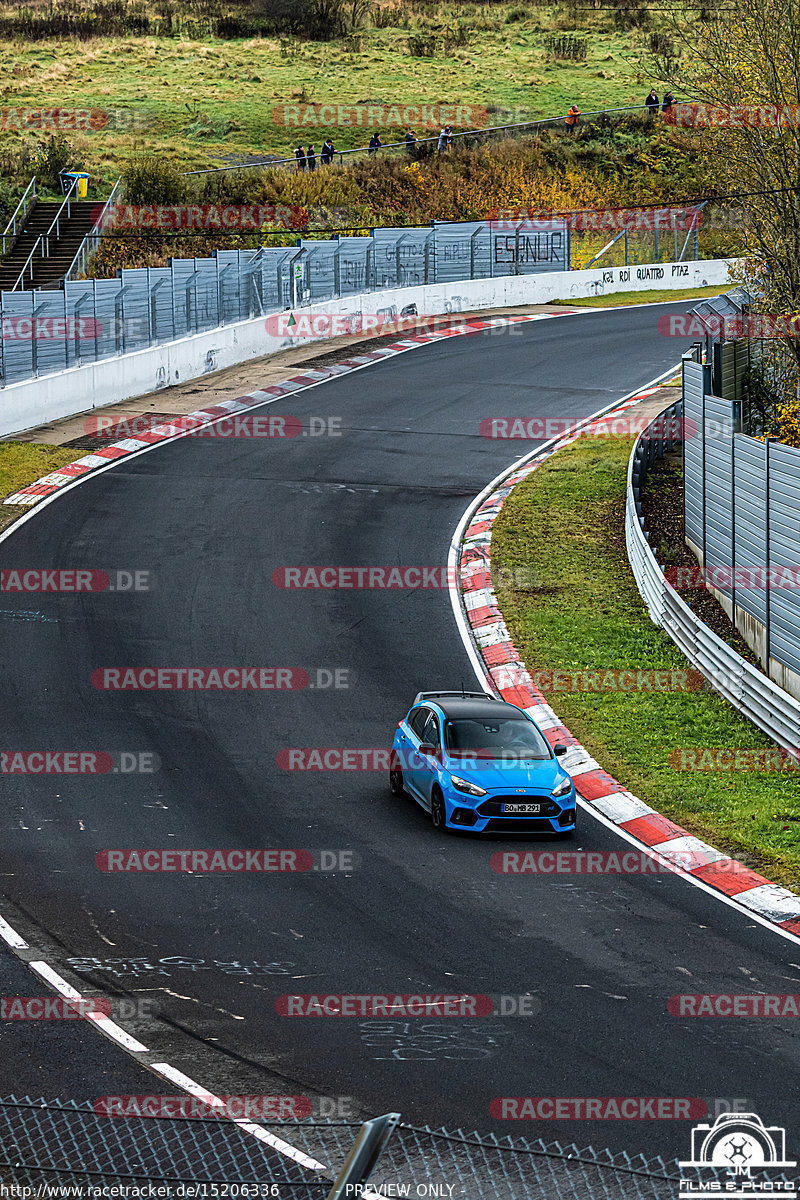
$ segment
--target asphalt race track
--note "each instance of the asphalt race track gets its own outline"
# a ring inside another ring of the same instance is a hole
[[[153,999],[161,1018],[159,1037],[175,1066],[223,1090],[352,1097],[359,1116],[398,1109],[405,1120],[684,1157],[690,1146],[687,1121],[499,1123],[488,1112],[494,1096],[697,1097],[756,1110],[769,1125],[800,1122],[800,1043],[788,1020],[676,1019],[666,1009],[672,993],[800,992],[800,949],[677,877],[506,878],[489,870],[493,851],[545,842],[437,836],[414,803],[391,798],[383,773],[282,771],[275,757],[285,747],[386,747],[417,690],[475,684],[445,590],[285,590],[272,584],[273,570],[288,565],[443,565],[453,530],[473,495],[532,444],[485,440],[477,431],[485,416],[587,416],[674,365],[686,346],[658,335],[656,321],[671,305],[543,320],[500,334],[456,338],[424,347],[277,402],[273,412],[341,418],[342,436],[180,440],[90,479],[23,524],[2,546],[2,566],[146,570],[155,578],[147,593],[3,596],[2,705],[6,748],[155,752],[159,772],[91,777],[11,776],[3,778],[2,881],[6,916],[40,928],[51,962],[92,987]],[[287,1018],[276,1013],[276,997],[286,993],[531,993],[539,1012],[530,1017],[366,1022],[353,1018]],[[297,874],[106,874],[94,866],[100,849],[280,847],[355,851],[355,869]],[[344,668],[352,687],[281,692],[98,691],[89,678],[96,668],[133,666]],[[88,1068],[82,1091],[53,1053],[46,1094],[85,1097],[108,1089]],[[32,1036],[5,1029],[2,1092],[10,1092]],[[620,849],[619,839],[585,815],[575,849]]]

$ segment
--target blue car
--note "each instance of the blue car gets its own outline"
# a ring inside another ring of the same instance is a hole
[[[574,783],[556,759],[568,751],[565,745],[550,746],[538,726],[522,709],[483,693],[447,692],[420,692],[407,716],[398,725],[393,743],[389,777],[391,791],[396,797],[408,793],[430,816],[436,830],[470,830],[476,832],[546,832],[570,837],[576,826],[576,800]]]

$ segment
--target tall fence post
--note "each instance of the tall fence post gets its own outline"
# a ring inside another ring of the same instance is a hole
[[[93,299],[93,311],[94,333],[94,361],[99,361],[99,338],[98,329],[97,306],[97,279],[92,280],[93,287],[92,291]]]
[[[90,293],[86,291],[76,302],[73,309],[75,326],[74,331],[74,359],[75,365],[79,365],[82,357],[81,335],[83,318],[80,313],[82,305],[88,301],[90,297]]]
[[[476,278],[475,271],[475,240],[482,231],[481,227],[480,227],[474,231],[470,238],[470,279],[473,280]]]
[[[706,540],[706,493],[707,489],[706,470],[706,431],[705,408],[706,398],[705,385],[701,389],[701,444],[702,448],[701,471],[703,485],[702,490],[702,538],[703,570],[705,576],[707,565]]]
[[[70,341],[68,325],[68,302],[67,298],[66,285],[64,285],[63,298],[64,341],[65,355],[65,368],[69,368],[69,351]]]
[[[731,591],[732,610],[731,621],[735,626],[736,592],[735,574],[736,568],[736,471],[735,467],[736,443],[735,439],[736,433],[741,431],[741,402],[733,402],[731,409],[732,417],[731,440]]]
[[[771,624],[770,583],[769,573],[770,573],[771,552],[770,542],[771,538],[770,521],[770,443],[772,439],[768,435],[765,439],[765,570],[765,657],[764,668],[769,678],[769,669],[771,645]]]

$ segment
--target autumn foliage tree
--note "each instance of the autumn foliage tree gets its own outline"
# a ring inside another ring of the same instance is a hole
[[[749,285],[760,310],[784,315],[800,313],[800,0],[739,0],[735,3],[714,4],[699,23],[687,23],[685,6],[673,9],[669,21],[672,35],[683,43],[681,93],[708,106],[696,108],[704,154],[719,194],[742,197],[735,202],[743,221],[747,253],[741,281]],[[795,384],[800,363],[800,340],[787,338],[783,348],[793,361]]]

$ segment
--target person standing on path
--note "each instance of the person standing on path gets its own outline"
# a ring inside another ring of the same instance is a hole
[[[316,166],[316,154],[313,145],[309,145],[306,154],[308,166],[309,170],[315,170]]]
[[[645,104],[648,108],[650,119],[652,119],[657,115],[659,106],[659,98],[653,87],[646,99]]]
[[[302,145],[298,145],[294,152],[297,163],[297,171],[306,171],[306,154]]]
[[[335,154],[335,147],[330,137],[328,137],[323,144],[321,152],[321,164],[328,165],[332,162]]]

